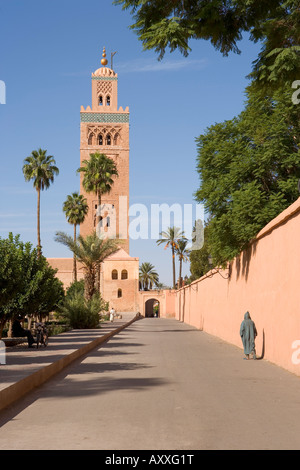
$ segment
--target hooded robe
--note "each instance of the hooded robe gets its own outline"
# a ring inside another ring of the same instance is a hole
[[[255,351],[255,338],[257,335],[257,331],[255,325],[255,323],[251,320],[249,312],[246,312],[244,316],[244,320],[241,324],[240,329],[240,334],[242,341],[245,355],[248,355]]]

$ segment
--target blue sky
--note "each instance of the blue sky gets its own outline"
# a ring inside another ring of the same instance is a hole
[[[248,83],[246,76],[251,70],[252,61],[257,57],[260,48],[245,38],[240,45],[243,54],[224,57],[205,41],[191,41],[192,53],[186,58],[176,52],[167,53],[162,61],[158,62],[156,54],[150,51],[142,52],[142,45],[133,31],[129,29],[132,19],[129,13],[112,4],[112,0],[90,0],[86,2],[74,0],[0,0],[0,79],[6,83],[6,105],[0,105],[0,156],[1,160],[0,187],[0,237],[6,237],[10,231],[21,236],[22,240],[36,244],[36,193],[31,183],[25,182],[22,171],[23,161],[33,150],[41,147],[55,157],[60,173],[53,185],[41,195],[41,236],[44,255],[48,257],[71,257],[69,250],[54,241],[55,232],[61,230],[72,234],[72,227],[68,225],[62,210],[62,205],[68,194],[79,189],[79,176],[75,173],[79,165],[80,107],[91,105],[91,73],[100,67],[102,48],[106,47],[108,60],[111,52],[118,51],[114,58],[114,69],[118,74],[118,105],[130,108],[130,205],[143,204],[150,210],[151,204],[191,204],[195,207],[193,195],[199,185],[196,163],[197,153],[195,139],[210,125],[234,117],[243,109],[245,88]],[[150,261],[159,273],[161,282],[171,285],[171,254],[153,240],[138,239],[130,241],[130,255],[139,257],[141,262]],[[189,274],[189,267],[185,265],[184,274]]]

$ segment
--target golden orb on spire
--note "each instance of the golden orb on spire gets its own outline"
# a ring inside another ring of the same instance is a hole
[[[106,51],[104,46],[103,50],[103,54],[102,55],[103,59],[101,59],[101,64],[104,66],[106,66],[108,62],[106,58]]]

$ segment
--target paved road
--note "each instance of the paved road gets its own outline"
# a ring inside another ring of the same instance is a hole
[[[300,449],[300,379],[293,375],[265,361],[245,361],[241,350],[205,333],[173,320],[152,318],[135,322],[100,348],[93,351],[86,357],[70,366],[46,384],[0,415],[0,449],[51,449],[148,450],[253,449]]]

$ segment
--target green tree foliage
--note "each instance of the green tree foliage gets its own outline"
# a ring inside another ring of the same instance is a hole
[[[253,71],[249,76],[255,79],[259,85],[277,88],[284,85],[287,82],[291,83],[295,80],[299,79],[300,65],[300,9],[298,0],[287,0],[280,3],[273,14],[264,21],[260,23],[259,28],[253,32],[254,39],[262,39],[263,45],[258,58],[254,63]]]
[[[59,311],[59,317],[63,319],[71,328],[79,329],[96,328],[99,326],[100,318],[100,314],[108,310],[108,305],[101,297],[98,293],[94,294],[90,299],[86,299],[78,287],[78,286],[67,295],[64,302]]]
[[[97,291],[96,284],[96,275],[99,270],[100,264],[110,255],[118,251],[119,247],[116,240],[110,239],[104,239],[97,236],[96,232],[94,232],[90,235],[83,237],[79,235],[75,242],[72,237],[62,232],[57,232],[55,239],[58,242],[66,246],[75,254],[77,259],[83,266],[85,286],[85,299],[90,300]]]
[[[68,288],[66,290],[66,298],[68,298],[72,297],[75,293],[80,293],[83,297],[84,295],[84,279],[79,280],[81,281],[76,281],[72,282]]]
[[[153,285],[158,285],[159,280],[159,276],[154,267],[151,263],[147,262],[143,262],[139,270],[139,280],[141,288],[141,289],[146,291],[153,288]]]
[[[178,287],[181,288],[182,286],[182,266],[183,262],[188,262],[191,251],[187,246],[188,244],[188,239],[182,238],[184,239],[179,239],[177,243],[176,253],[178,257],[179,261],[179,283]]]
[[[300,174],[300,157],[299,153],[300,131],[300,108],[292,103],[290,87],[281,88],[269,96],[251,85],[247,90],[247,100],[245,110],[234,119],[213,125],[197,139],[198,155],[198,169],[201,185],[196,194],[197,201],[204,204],[211,217],[209,224],[208,239],[209,248],[215,264],[223,264],[238,254],[257,233],[266,224],[298,198],[297,184]]]
[[[97,209],[96,226],[98,228],[102,219],[101,210],[101,205],[102,195],[107,194],[111,191],[114,182],[114,178],[118,177],[118,172],[116,164],[113,159],[97,152],[90,154],[89,160],[83,160],[83,166],[76,171],[83,174],[82,184],[86,192],[96,194],[98,201]],[[100,293],[100,265],[99,265],[96,279],[97,283],[96,289]]]
[[[114,177],[118,177],[118,173],[116,165],[113,159],[97,152],[90,155],[90,159],[82,162],[84,165],[77,170],[79,173],[83,173],[83,178],[82,183],[85,191],[89,193],[91,192],[96,194],[98,199],[97,224],[97,226],[101,219],[100,211],[102,195],[110,192],[114,182]]]
[[[7,239],[0,239],[0,333],[1,333],[5,323],[17,315],[27,316],[36,315],[42,317],[57,309],[64,297],[64,291],[62,283],[55,277],[56,271],[51,268],[45,257],[38,255],[38,250],[32,248],[31,244],[22,242],[19,235],[14,237],[11,232]]]
[[[41,320],[50,313],[59,309],[64,299],[65,294],[64,293],[63,283],[55,276],[57,270],[54,270],[48,263],[45,257],[42,258],[42,266],[40,266],[40,272],[38,286],[35,292],[35,305],[33,301],[28,304],[27,311],[29,315],[30,309],[32,314],[36,314]],[[35,308],[33,309],[34,304]]]
[[[295,75],[299,75],[300,42],[299,37],[300,13],[298,0],[169,0],[115,0],[114,3],[130,10],[134,20],[131,27],[137,34],[145,50],[154,49],[159,55],[160,60],[168,47],[171,52],[177,49],[186,56],[190,52],[189,40],[194,39],[200,39],[209,40],[214,47],[224,55],[228,55],[229,52],[240,53],[238,43],[242,38],[243,33],[248,33],[251,40],[261,42],[262,46],[261,53],[254,65],[254,74],[258,80],[272,82],[289,77],[290,82]]]
[[[24,251],[30,251],[30,244],[26,244],[26,246],[20,242],[20,236],[13,237],[12,232],[7,239],[0,238],[0,308],[2,308],[15,298],[15,294],[18,290],[20,284],[23,280],[22,261]]]
[[[104,301],[99,293],[94,294],[91,299],[87,299],[84,297],[85,285],[84,280],[75,281],[70,285],[66,291],[65,299],[59,311],[59,316],[69,327],[77,329],[80,328],[98,328],[101,314],[108,311],[109,304]]]
[[[53,156],[47,155],[47,150],[38,149],[33,151],[29,157],[25,158],[23,168],[23,173],[26,181],[33,180],[33,185],[37,192],[37,242],[39,256],[41,253],[40,222],[40,194],[41,190],[48,189],[50,185],[54,180],[54,176],[59,174],[59,169],[57,168],[55,160]]]
[[[194,280],[198,279],[207,273],[211,268],[209,263],[209,259],[210,253],[207,239],[208,235],[208,227],[204,227],[204,242],[202,248],[198,250],[192,250],[190,253],[190,273],[191,271],[190,281],[194,281]]]
[[[158,239],[157,242],[158,245],[165,245],[165,250],[169,247],[171,248],[172,258],[173,285],[173,289],[177,288],[176,287],[176,278],[175,259],[176,251],[178,248],[178,241],[182,239],[185,239],[184,234],[178,227],[168,227],[167,230],[161,232],[160,235],[162,238]]]

